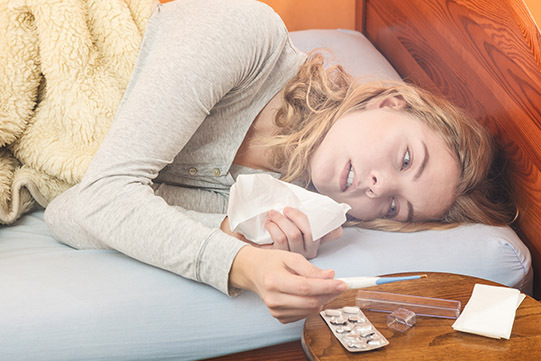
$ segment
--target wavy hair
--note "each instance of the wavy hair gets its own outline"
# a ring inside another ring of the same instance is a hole
[[[492,137],[483,126],[441,97],[408,83],[384,81],[358,83],[339,65],[325,68],[323,54],[313,52],[309,57],[296,76],[286,84],[281,106],[274,117],[278,132],[265,141],[270,148],[270,160],[277,169],[286,169],[281,179],[310,187],[309,159],[337,119],[350,113],[365,109],[369,102],[395,96],[405,100],[406,107],[400,110],[420,120],[442,137],[458,161],[461,171],[454,202],[443,218],[435,221],[406,223],[388,219],[365,221],[350,219],[346,225],[357,225],[367,228],[396,231],[411,231],[449,228],[461,223],[481,223],[491,225],[508,225],[516,218],[516,211],[507,186],[504,181],[503,164],[496,157],[496,145]]]

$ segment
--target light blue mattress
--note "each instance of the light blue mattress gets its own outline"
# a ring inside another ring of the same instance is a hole
[[[114,251],[92,250],[77,251],[61,244],[52,238],[44,221],[42,212],[38,211],[24,217],[14,226],[0,228],[0,360],[13,360],[187,360],[205,358],[300,339],[303,321],[284,325],[272,318],[264,305],[254,293],[246,292],[233,299],[209,287],[138,262]],[[324,246],[313,263],[319,267],[335,269],[338,277],[381,274],[404,271],[437,271],[458,273],[480,277],[518,288],[529,293],[532,285],[531,259],[527,249],[511,229],[474,225],[443,231],[430,231],[411,234],[390,233],[347,228],[342,239]]]

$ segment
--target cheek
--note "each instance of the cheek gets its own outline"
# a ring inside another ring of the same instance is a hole
[[[310,157],[308,162],[310,173],[312,180],[316,180],[325,179],[325,175],[329,173],[325,168],[329,164],[328,157],[329,159],[329,154],[326,150],[325,144],[323,142],[315,151]]]
[[[316,190],[320,193],[326,194],[327,191],[326,186],[330,181],[329,176],[329,172],[327,172],[323,166],[318,160],[313,158],[313,160],[310,164],[310,179]]]
[[[363,221],[368,221],[380,217],[379,205],[375,201],[368,198],[364,198],[349,202],[345,201],[353,208],[348,212],[351,216]]]

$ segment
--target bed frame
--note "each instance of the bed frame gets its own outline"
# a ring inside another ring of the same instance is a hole
[[[534,270],[534,296],[539,300],[541,296],[541,45],[541,34],[523,0],[347,0],[337,1],[341,6],[348,5],[354,10],[354,28],[365,34],[378,49],[392,63],[403,78],[418,85],[443,94],[456,105],[471,113],[494,134],[508,157],[511,187],[518,203],[519,216],[513,226],[531,252]],[[305,360],[299,341],[223,357],[216,360]],[[282,15],[289,28],[288,19],[295,18],[291,13],[281,13],[289,10],[286,2],[279,0],[265,0]],[[299,30],[299,19],[295,19],[295,30]],[[313,14],[304,13],[306,19]]]

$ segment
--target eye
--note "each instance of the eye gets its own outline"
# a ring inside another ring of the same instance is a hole
[[[403,157],[401,168],[401,170],[403,170],[407,168],[411,165],[411,157],[410,153],[409,148],[407,148],[405,153]]]
[[[396,216],[397,214],[397,209],[396,202],[394,198],[392,198],[391,203],[387,212],[384,217],[385,218],[392,218]]]

